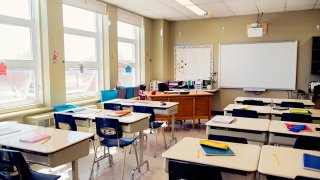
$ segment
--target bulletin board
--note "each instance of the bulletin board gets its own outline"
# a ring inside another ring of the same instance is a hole
[[[183,81],[190,80],[194,80],[201,79],[205,80],[209,79],[210,73],[213,73],[213,45],[190,45],[188,46],[174,46],[174,76],[175,80]]]

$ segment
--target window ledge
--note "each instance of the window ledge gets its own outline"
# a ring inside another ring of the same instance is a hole
[[[26,110],[16,111],[18,112],[12,112],[8,113],[0,114],[0,121],[7,120],[11,118],[24,117],[24,116],[36,114],[43,113],[51,111],[53,111],[53,108],[49,107],[41,107],[39,108],[34,108]]]
[[[93,98],[95,99],[90,99],[78,101],[77,101],[70,103],[77,106],[81,106],[93,104],[96,104],[101,100],[97,98]]]

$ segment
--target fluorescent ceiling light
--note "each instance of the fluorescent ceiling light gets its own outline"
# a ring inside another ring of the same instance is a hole
[[[175,1],[184,6],[199,16],[203,16],[207,13],[206,12],[197,6],[189,0],[175,0]]]

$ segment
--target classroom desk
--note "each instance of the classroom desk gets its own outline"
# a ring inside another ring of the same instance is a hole
[[[165,94],[162,92],[158,92],[154,95],[151,94],[151,92],[145,92],[146,95],[149,100],[156,101],[177,102],[179,103],[178,109],[178,113],[175,116],[175,120],[192,120],[192,128],[195,128],[195,120],[198,119],[211,119],[211,101],[213,94],[211,93],[206,92],[202,91],[192,91],[188,94]],[[168,117],[161,117],[157,116],[157,118],[168,119]]]
[[[140,153],[139,160],[139,166],[138,166],[132,171],[134,172],[138,169],[140,173],[140,167],[146,163],[149,168],[149,164],[147,160],[143,161],[143,141],[144,143],[143,136],[143,130],[148,129],[149,127],[149,120],[150,114],[142,113],[131,112],[131,114],[125,116],[119,117],[109,116],[105,113],[108,111],[112,111],[110,110],[99,110],[98,112],[94,112],[87,114],[82,113],[81,112],[71,113],[66,112],[71,110],[68,110],[64,112],[58,112],[60,113],[73,115],[76,118],[81,118],[91,120],[95,119],[97,117],[105,118],[118,119],[121,124],[122,130],[127,133],[132,133],[139,132],[139,155]]]
[[[137,106],[144,106],[151,107],[154,109],[154,113],[157,115],[160,115],[171,116],[171,124],[172,128],[171,135],[171,140],[168,145],[169,148],[172,142],[175,142],[176,144],[177,140],[174,134],[175,114],[179,113],[178,112],[178,106],[180,106],[179,103],[175,102],[164,102],[166,103],[165,105],[161,105],[160,102],[156,101],[135,100],[121,99],[113,99],[115,100],[105,101],[107,102],[102,102],[102,106],[105,103],[113,103],[120,104],[125,107],[129,107],[132,111],[133,110],[132,106],[136,105]]]
[[[316,127],[320,127],[320,124],[300,123],[296,122],[280,121],[271,121],[269,129],[269,144],[277,144],[284,145],[293,146],[297,137],[302,136],[309,136],[320,137],[320,132],[315,130]],[[309,126],[312,130],[312,132],[308,132],[302,131],[295,133],[297,132],[292,132],[287,129],[285,125],[285,123],[296,124],[304,124]]]
[[[251,100],[264,101],[262,102],[266,105],[271,105],[272,101],[272,98],[267,98],[251,97],[238,97],[233,101],[236,103],[240,103],[242,104],[244,100]]]
[[[283,147],[266,145],[262,147],[259,163],[258,169],[259,173],[259,179],[265,180],[267,175],[285,178],[292,179],[299,175],[314,178],[320,178],[320,172],[318,171],[307,170],[303,168],[303,153],[306,153],[314,155],[320,156],[320,151],[315,151],[296,149],[285,147]],[[277,162],[274,155],[278,158],[279,164]]]
[[[268,119],[270,118],[271,107],[269,106],[260,106],[248,105],[234,104],[230,104],[222,110],[224,110],[224,115],[231,115],[234,108],[235,109],[240,109],[244,107],[244,106],[248,107],[247,110],[253,110],[258,112],[258,115]]]
[[[235,156],[205,156],[199,149],[199,138],[185,137],[172,147],[161,155],[165,158],[165,171],[168,172],[168,160],[172,159],[173,160],[177,160],[196,163],[202,164],[210,166],[214,166],[218,167],[223,171],[230,172],[238,174],[245,175],[247,179],[253,179],[258,166],[258,164],[260,153],[260,147],[256,145],[243,144],[227,142],[224,142],[235,152]],[[198,157],[198,150],[200,151]]]
[[[61,165],[72,162],[72,178],[76,180],[78,179],[78,159],[87,156],[89,152],[89,139],[94,135],[91,133],[79,132],[56,129],[15,123],[7,124],[0,123],[0,127],[8,127],[15,129],[21,129],[21,132],[14,133],[10,134],[9,133],[10,137],[0,139],[0,145],[7,148],[16,149],[22,152],[24,156],[27,161],[36,163],[51,167],[55,167]],[[38,142],[32,143],[21,142],[20,139],[24,137],[36,135],[38,134],[47,134],[51,136],[51,139],[46,142],[47,143],[42,144],[43,140]]]
[[[281,102],[300,102],[304,104],[305,106],[313,108],[315,104],[310,100],[300,99],[285,99],[277,98],[273,98],[272,100],[273,104],[276,104],[274,105],[280,106]]]
[[[300,108],[289,108],[289,110],[277,110],[272,108],[270,113],[271,115],[271,119],[274,120],[280,120],[283,113],[290,113],[290,109],[302,109]],[[313,121],[313,123],[315,123],[319,124],[320,122],[320,110],[316,109],[305,109],[303,110],[308,110],[312,113],[311,114]]]
[[[263,143],[267,143],[270,120],[268,119],[246,118],[239,117],[235,117],[236,119],[237,120],[230,124],[218,123],[212,121],[212,120],[217,118],[217,119],[222,115],[218,115],[216,116],[206,123],[206,132],[207,134],[224,135],[236,137],[240,137],[245,138],[249,141],[254,141]]]

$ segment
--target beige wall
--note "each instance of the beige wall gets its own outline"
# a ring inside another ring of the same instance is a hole
[[[153,57],[153,21],[150,19],[146,18],[145,17],[143,21],[144,27],[144,40],[143,38],[145,51],[144,58],[144,62],[141,63],[143,63],[142,66],[144,66],[144,75],[143,72],[141,73],[142,77],[141,78],[145,80],[141,82],[144,83],[146,83],[148,89],[149,87],[148,85],[151,80],[152,80],[153,72],[153,63],[152,65]]]
[[[294,12],[263,14],[262,22],[268,22],[268,34],[260,38],[248,38],[246,34],[246,25],[255,22],[256,18],[256,15],[239,16],[218,18],[214,18],[199,20],[179,21],[170,23],[170,39],[169,54],[170,58],[169,62],[171,67],[173,67],[173,45],[179,45],[214,44],[214,71],[218,72],[218,43],[242,42],[265,41],[294,40],[298,40],[299,44],[298,53],[297,88],[307,91],[309,80],[320,80],[320,76],[315,76],[310,74],[311,70],[311,36],[320,36],[320,32],[316,30],[316,26],[320,24],[320,10],[295,11]],[[213,110],[221,111],[227,104],[232,103],[234,98],[238,96],[257,96],[252,93],[246,93],[238,89],[221,89],[214,98],[213,103]],[[268,90],[268,91],[258,96],[262,97],[288,97],[287,91],[280,91]],[[173,79],[173,69],[171,69],[170,79]],[[181,37],[179,35],[181,31]]]

